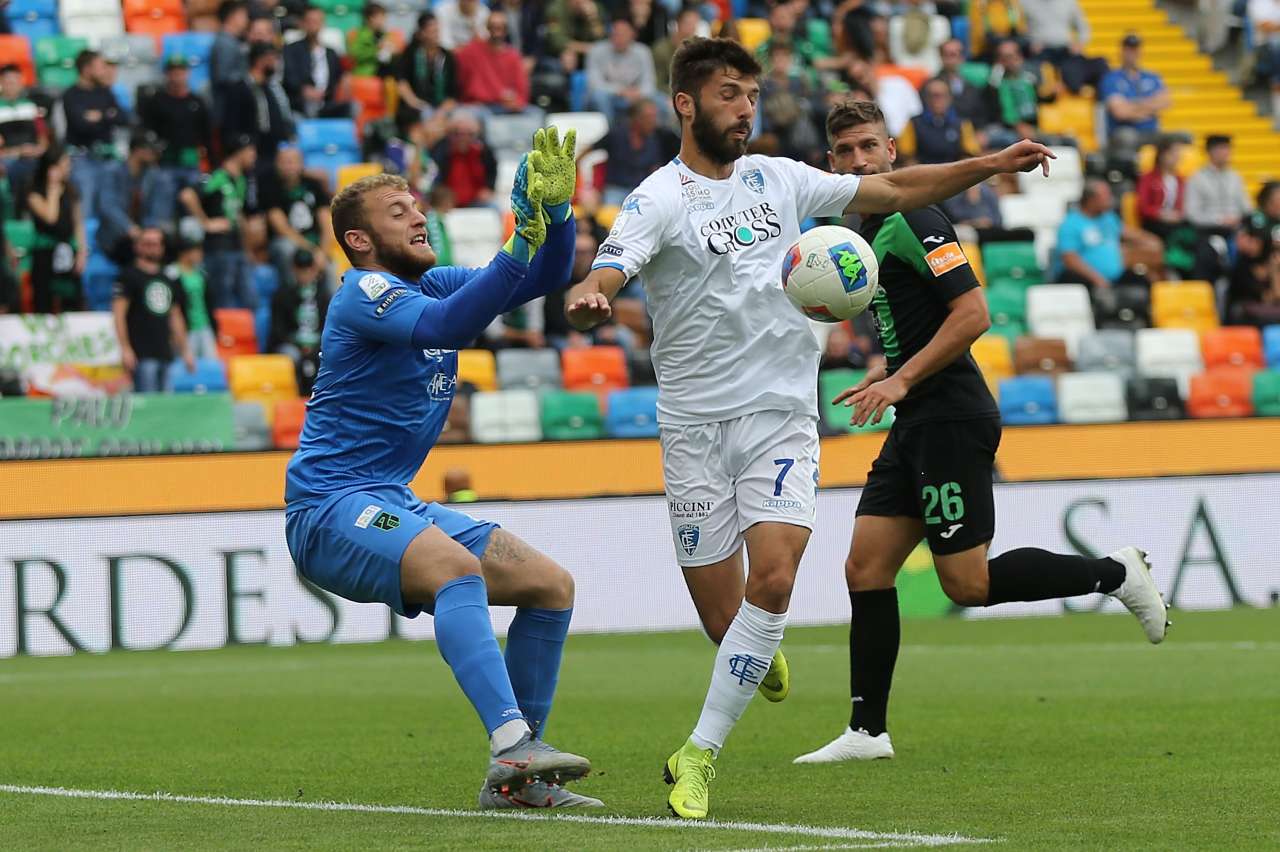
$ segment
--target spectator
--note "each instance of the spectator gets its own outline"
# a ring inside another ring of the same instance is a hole
[[[22,313],[21,296],[17,276],[17,261],[8,242],[4,227],[0,227],[0,315],[7,313]]]
[[[250,23],[247,3],[242,0],[223,0],[218,7],[219,30],[213,43],[209,61],[214,125],[220,126],[225,114],[226,100],[232,89],[248,74],[247,46],[244,39]]]
[[[904,77],[890,73],[878,75],[874,67],[868,62],[856,57],[846,57],[845,77],[850,86],[865,91],[879,106],[885,117],[886,126],[891,136],[897,136],[902,132],[911,118],[921,112],[923,108],[918,92]]]
[[[208,285],[203,266],[203,250],[200,242],[185,242],[180,245],[176,260],[166,271],[170,278],[181,286],[182,304],[187,331],[188,344],[195,359],[213,359],[218,357],[216,327],[216,315],[212,290]]]
[[[257,296],[252,284],[249,262],[243,248],[244,210],[247,191],[247,177],[257,161],[257,149],[252,137],[245,135],[228,141],[222,166],[207,177],[197,191],[189,188],[182,191],[181,200],[189,212],[199,220],[204,232],[205,269],[216,307],[257,308]]]
[[[1086,85],[1096,88],[1109,69],[1105,60],[1098,58],[1088,58],[1083,55],[1084,46],[1089,42],[1089,26],[1077,0],[1021,0],[1026,17],[1031,55],[1054,65],[1067,88],[1076,94]]]
[[[702,19],[697,7],[686,6],[677,14],[674,32],[654,44],[652,48],[653,61],[655,68],[655,83],[661,93],[670,94],[670,66],[675,50],[688,39],[697,36],[702,25]]]
[[[1185,181],[1177,172],[1177,167],[1183,153],[1183,143],[1177,140],[1166,138],[1158,141],[1153,169],[1141,176],[1137,183],[1137,208],[1143,228],[1167,241],[1171,233],[1184,222]]]
[[[595,0],[552,0],[547,12],[547,48],[551,54],[559,57],[562,68],[567,74],[582,69],[588,52],[606,36],[600,9]]]
[[[209,111],[203,99],[192,92],[189,83],[189,61],[182,55],[174,54],[165,62],[165,87],[142,98],[138,108],[141,125],[153,133],[162,145],[159,166],[152,171],[152,184],[145,195],[148,218],[152,223],[171,222],[176,218],[178,193],[184,188],[198,183],[202,175],[201,164],[211,148],[213,128]]]
[[[476,116],[468,111],[459,109],[449,118],[448,135],[432,150],[432,158],[439,168],[441,182],[452,191],[456,205],[462,207],[486,205],[492,202],[497,170],[496,157],[481,137],[481,126]]]
[[[587,75],[589,96],[593,109],[603,113],[612,120],[615,115],[628,109],[634,102],[657,95],[652,55],[648,48],[635,42],[635,30],[629,20],[620,16],[613,21],[608,40],[593,44],[586,57],[585,67]]]
[[[49,134],[43,111],[24,91],[22,72],[18,65],[8,64],[0,68],[0,175],[7,174],[11,189],[18,193],[32,172],[37,159],[49,145]]]
[[[973,56],[988,60],[993,56],[1000,42],[1011,39],[1021,42],[1025,41],[1027,34],[1026,20],[1019,0],[973,0],[969,4],[970,34],[970,49]]]
[[[1026,66],[1022,49],[1016,41],[1009,38],[998,45],[995,52],[997,63],[992,69],[990,91],[998,124],[989,128],[988,135],[993,146],[1003,147],[1024,138],[1036,138],[1039,134],[1039,104],[1056,99],[1056,83],[1052,67],[1042,63],[1038,73]]]
[[[494,10],[487,15],[487,37],[478,37],[459,49],[456,54],[462,101],[497,113],[520,113],[529,107],[530,81],[520,54],[508,42],[508,18],[502,10]]]
[[[1100,179],[1088,179],[1086,183],[1078,207],[1069,211],[1059,227],[1057,249],[1063,269],[1057,280],[1069,283],[1082,283],[1096,290],[1125,281],[1147,282],[1147,273],[1158,275],[1162,263],[1163,245],[1154,235],[1124,224],[1114,210],[1114,199],[1109,184]]]
[[[452,243],[447,229],[444,224],[444,218],[455,206],[452,192],[447,186],[437,186],[427,195],[424,210],[428,241],[437,256],[437,265],[442,266],[453,265],[452,256]]]
[[[1215,233],[1225,237],[1232,237],[1252,208],[1247,196],[1243,179],[1231,166],[1231,137],[1222,135],[1210,135],[1206,139],[1207,164],[1187,180],[1185,208],[1188,220],[1204,232]]]
[[[333,239],[329,207],[330,197],[321,182],[303,173],[303,157],[298,147],[284,146],[276,154],[274,172],[263,183],[260,207],[265,209],[271,237],[270,255],[282,281],[293,272],[293,255],[303,250],[316,258],[315,263],[322,267]]]
[[[82,202],[92,206],[99,177],[106,163],[116,159],[114,140],[116,128],[124,126],[126,118],[107,82],[112,72],[100,54],[90,50],[83,50],[76,56],[77,81],[63,93],[63,110],[66,123],[65,142],[72,155],[72,178]]]
[[[438,132],[442,132],[444,123],[461,94],[457,65],[454,55],[440,44],[440,25],[434,14],[428,11],[419,16],[417,30],[412,43],[396,61],[396,74],[399,96],[396,120],[401,135],[408,135],[411,127],[420,122],[435,122]]]
[[[1270,87],[1273,118],[1280,119],[1280,2],[1276,0],[1247,0],[1247,19],[1252,28],[1257,49],[1257,76]]]
[[[769,58],[765,65],[766,75],[762,81],[758,115],[763,145],[775,145],[779,154],[806,162],[812,161],[819,157],[823,148],[813,115],[818,98],[808,73],[795,60],[790,43],[780,37],[770,41]]]
[[[1280,182],[1270,181],[1263,185],[1258,194],[1256,211],[1248,217],[1237,238],[1238,256],[1229,291],[1227,318],[1232,323],[1260,325],[1280,323]]]
[[[322,267],[319,257],[306,250],[299,250],[293,255],[289,274],[283,277],[273,296],[271,304],[271,321],[267,344],[268,351],[286,354],[294,361],[300,393],[304,397],[310,394],[319,365],[321,336],[328,305],[328,296],[321,279]]]
[[[276,18],[272,17],[252,17],[247,31],[246,40],[249,49],[256,44],[264,44],[279,47],[279,33],[276,22]],[[247,52],[246,52],[245,63],[247,68]]]
[[[846,61],[838,57],[832,58],[825,46],[809,38],[807,26],[801,21],[799,4],[793,0],[789,2],[778,2],[769,10],[770,36],[756,50],[756,58],[768,72],[771,59],[769,50],[776,39],[788,43],[798,67],[811,75],[815,69],[836,70]]]
[[[152,227],[143,230],[135,240],[133,265],[123,270],[115,287],[112,308],[124,369],[132,374],[134,391],[139,393],[169,391],[168,367],[176,352],[181,356],[189,372],[195,369],[195,360],[186,335],[186,324],[182,317],[182,286],[167,274],[162,266],[165,250],[164,236],[160,229]]]
[[[653,100],[640,100],[630,107],[626,121],[614,123],[607,135],[596,144],[595,149],[606,151],[604,204],[620,206],[628,195],[653,171],[671,160],[679,150],[679,139],[669,130],[659,127],[659,109]]]
[[[484,38],[489,8],[478,0],[444,0],[434,8],[440,23],[440,44],[448,50],[456,50],[477,38]]]
[[[942,206],[947,215],[957,227],[966,226],[974,229],[980,241],[984,241],[983,232],[1002,228],[1002,215],[999,208],[998,197],[989,183],[984,182],[971,187],[944,202]]]
[[[545,298],[538,297],[499,317],[485,329],[484,336],[485,346],[494,350],[507,349],[538,349],[545,348],[547,344],[544,332],[545,315]]]
[[[350,34],[347,54],[352,63],[352,76],[363,77],[382,75],[389,66],[396,50],[396,40],[386,29],[387,11],[384,6],[371,2],[363,9],[363,22],[361,27]]]
[[[842,0],[832,13],[832,38],[841,54],[850,54],[869,62],[873,58],[875,51],[873,29],[873,22],[878,16],[872,3],[867,0]]]
[[[890,48],[892,61],[899,66],[923,68],[930,74],[936,74],[940,69],[939,46],[951,37],[949,21],[936,13],[934,4],[925,0],[905,0],[897,17],[900,22],[890,33]]]
[[[1108,136],[1113,144],[1119,144],[1127,148],[1134,148],[1153,137],[1159,129],[1159,114],[1170,106],[1171,101],[1169,93],[1159,74],[1140,68],[1142,40],[1137,34],[1129,33],[1121,42],[1121,68],[1111,71],[1103,78],[1099,91],[1099,98],[1106,106]]]
[[[76,188],[72,182],[72,161],[63,148],[55,144],[48,147],[38,161],[25,204],[35,226],[35,241],[31,253],[31,281],[34,311],[40,314],[83,310],[81,279],[87,255],[82,209]]]
[[[918,163],[949,163],[980,153],[980,145],[972,124],[960,117],[952,102],[950,87],[943,80],[935,78],[923,86],[924,111],[910,120],[896,140],[899,156]]]
[[[976,128],[986,127],[990,122],[986,93],[983,89],[972,85],[959,71],[965,60],[965,47],[961,41],[954,38],[944,42],[939,49],[942,68],[936,78],[947,84],[951,92],[953,106],[960,117],[968,121]]]
[[[279,145],[294,136],[294,125],[288,97],[275,77],[279,61],[279,51],[271,45],[255,44],[250,51],[250,67],[248,77],[235,85],[228,94],[226,115],[222,130],[225,152],[228,140],[248,137],[257,148],[258,154],[264,164],[272,162]]]
[[[90,209],[99,222],[96,240],[98,248],[117,265],[128,265],[132,260],[132,246],[143,226],[156,226],[173,221],[173,215],[157,218],[149,207],[158,193],[152,176],[161,146],[160,140],[153,132],[144,129],[134,132],[130,142],[129,154],[125,162],[110,162],[102,173],[96,200]]]
[[[316,6],[307,6],[301,21],[304,38],[287,45],[284,49],[284,88],[294,112],[309,118],[324,117],[349,117],[351,104],[338,100],[338,93],[343,87],[343,71],[341,62],[336,52],[320,42],[319,37],[325,26],[326,16],[324,9]]]

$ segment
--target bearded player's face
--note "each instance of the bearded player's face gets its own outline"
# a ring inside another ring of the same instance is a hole
[[[425,216],[418,207],[412,195],[405,191],[390,188],[366,195],[364,201],[370,226],[369,238],[373,249],[371,261],[407,280],[416,280],[436,263],[436,254],[427,241]]]
[[[699,95],[693,102],[693,111],[690,130],[698,147],[707,157],[720,164],[730,164],[745,154],[753,126],[760,87],[754,78],[741,76],[731,68],[719,72],[703,86]]]

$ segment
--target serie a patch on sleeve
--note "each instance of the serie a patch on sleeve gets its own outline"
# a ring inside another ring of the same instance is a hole
[[[363,276],[358,280],[358,285],[370,300],[377,300],[390,286],[389,282],[382,276],[376,273],[371,273]]]
[[[938,277],[967,263],[967,259],[958,243],[954,242],[948,242],[934,249],[924,256],[933,276]]]

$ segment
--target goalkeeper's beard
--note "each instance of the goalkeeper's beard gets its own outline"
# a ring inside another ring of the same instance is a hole
[[[388,270],[398,277],[406,281],[415,281],[435,265],[437,260],[434,250],[427,244],[425,253],[415,253],[411,247],[398,243],[383,242],[377,234],[371,233],[370,238],[372,243],[377,264]]]
[[[744,155],[747,148],[747,136],[740,141],[731,139],[728,134],[740,126],[738,122],[732,122],[729,127],[721,128],[716,127],[710,114],[694,102],[694,114],[690,128],[695,143],[700,151],[711,160],[721,165],[729,165]]]

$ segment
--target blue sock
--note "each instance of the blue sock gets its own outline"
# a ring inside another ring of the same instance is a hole
[[[519,608],[508,632],[505,654],[507,671],[521,710],[535,735],[541,737],[550,711],[557,684],[563,649],[572,614],[572,609],[554,610],[531,608]]]
[[[486,586],[480,575],[468,575],[451,581],[442,586],[435,596],[435,635],[440,654],[451,668],[460,687],[477,712],[489,734],[503,724],[522,717],[490,622]]]

